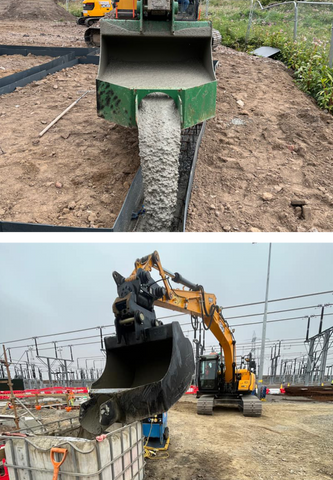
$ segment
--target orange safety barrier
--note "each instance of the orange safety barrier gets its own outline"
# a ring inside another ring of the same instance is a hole
[[[41,389],[21,390],[14,390],[13,392],[16,398],[28,398],[34,395],[43,394],[49,395],[56,394],[64,394],[68,392],[68,388],[64,387],[49,387]],[[83,393],[88,393],[87,387],[74,387],[70,389],[74,394]],[[10,400],[10,391],[0,391],[0,400]]]
[[[198,391],[198,387],[197,387],[193,385],[191,385],[185,394],[196,394]]]

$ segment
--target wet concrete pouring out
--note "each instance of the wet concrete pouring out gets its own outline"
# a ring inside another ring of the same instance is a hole
[[[170,230],[176,207],[179,173],[179,159],[181,136],[180,116],[173,100],[164,94],[153,94],[143,99],[138,114],[139,146],[144,188],[144,201],[146,213],[138,225],[137,231],[166,231]]]

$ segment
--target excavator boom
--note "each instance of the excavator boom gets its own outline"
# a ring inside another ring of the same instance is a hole
[[[202,318],[205,329],[210,330],[218,341],[223,351],[223,367],[216,380],[216,390],[213,396],[205,396],[198,412],[211,414],[214,403],[214,395],[222,390],[233,395],[237,402],[241,402],[244,414],[256,416],[261,409],[256,402],[243,396],[255,389],[255,376],[251,369],[236,369],[236,344],[233,334],[216,301],[215,295],[205,292],[203,286],[190,282],[178,273],[173,273],[163,268],[158,253],[154,253],[137,260],[132,274],[127,278],[114,271],[113,276],[117,285],[118,295],[113,305],[116,335],[104,339],[106,355],[106,365],[103,374],[92,386],[90,393],[91,398],[81,406],[80,415],[81,426],[91,434],[98,435],[117,422],[125,424],[165,412],[186,392],[191,382],[195,370],[192,345],[184,335],[178,322],[164,325],[157,318],[153,307],[157,306]],[[157,270],[161,278],[160,283],[154,280],[150,273],[153,269]],[[187,288],[175,289],[170,286],[170,280]]]
[[[90,393],[91,398],[80,407],[80,422],[83,429],[97,436],[116,422],[126,424],[165,412],[187,391],[194,373],[194,361],[191,343],[184,336],[178,321],[164,326],[157,318],[154,309],[154,302],[166,294],[166,289],[158,285],[151,277],[148,269],[136,268],[134,273],[127,280],[116,272],[112,276],[116,282],[119,296],[112,305],[115,319],[116,336],[104,338],[107,361],[103,374],[92,386]]]

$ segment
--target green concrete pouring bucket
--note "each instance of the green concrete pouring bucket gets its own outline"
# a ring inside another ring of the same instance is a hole
[[[212,29],[210,22],[176,21],[172,22],[160,21],[146,21],[140,28],[140,21],[130,20],[112,20],[104,19],[101,23],[101,53],[97,84],[97,107],[99,116],[123,126],[136,126],[137,110],[142,99],[151,93],[160,92],[173,98],[180,113],[182,127],[187,128],[215,116],[216,82],[213,66],[211,49]]]

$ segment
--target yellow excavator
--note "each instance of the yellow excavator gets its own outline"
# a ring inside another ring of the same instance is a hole
[[[82,9],[81,16],[77,19],[77,24],[82,25],[91,26],[96,23],[102,18],[111,12],[115,9],[118,11],[114,14],[123,18],[131,18],[133,15],[133,11],[135,11],[137,7],[137,0],[82,0]]]
[[[223,316],[214,294],[206,293],[201,285],[195,284],[187,280],[178,273],[172,273],[162,266],[158,252],[154,253],[137,260],[132,274],[127,278],[114,271],[113,276],[117,286],[118,296],[113,305],[116,335],[105,338],[106,364],[103,374],[93,385],[89,393],[91,398],[81,406],[80,413],[81,427],[92,434],[98,435],[117,422],[125,424],[165,412],[186,392],[191,382],[195,368],[192,345],[184,335],[178,321],[165,325],[156,317],[155,306],[191,315],[193,320],[202,319],[204,328],[211,331],[219,343],[221,350],[221,355],[202,356],[197,367],[199,373],[198,414],[212,414],[215,405],[233,404],[238,406],[245,416],[261,416],[262,403],[254,394],[256,381],[255,374],[255,363],[250,356],[246,358],[247,368],[236,368],[236,342],[232,331]],[[159,272],[160,280],[155,281],[150,274],[153,268]],[[170,281],[183,285],[182,289],[172,288]]]
[[[100,47],[100,28],[99,23],[102,18],[113,16],[118,19],[133,19],[137,17],[137,0],[83,0],[83,9],[81,15],[77,21],[77,25],[84,25],[88,27],[84,34],[84,39],[88,47]],[[179,12],[177,16],[178,20],[196,20],[200,18],[200,0],[178,0],[179,8]],[[212,47],[214,51],[221,42],[222,36],[218,30],[212,29]]]
[[[137,0],[83,0],[81,16],[77,20],[77,25],[84,25],[88,27],[91,27],[99,22],[104,17],[113,16],[116,18],[127,19],[135,17],[137,8]],[[99,25],[98,27],[88,28],[88,32],[84,35],[87,45],[90,40],[90,46],[99,46],[100,38],[99,39],[100,31]],[[96,43],[92,42],[95,37]]]
[[[108,13],[112,11],[113,7],[111,0],[102,0],[104,1],[96,0],[83,0],[82,5],[82,10],[81,15],[78,19],[76,24],[81,25],[91,26],[102,18]]]

